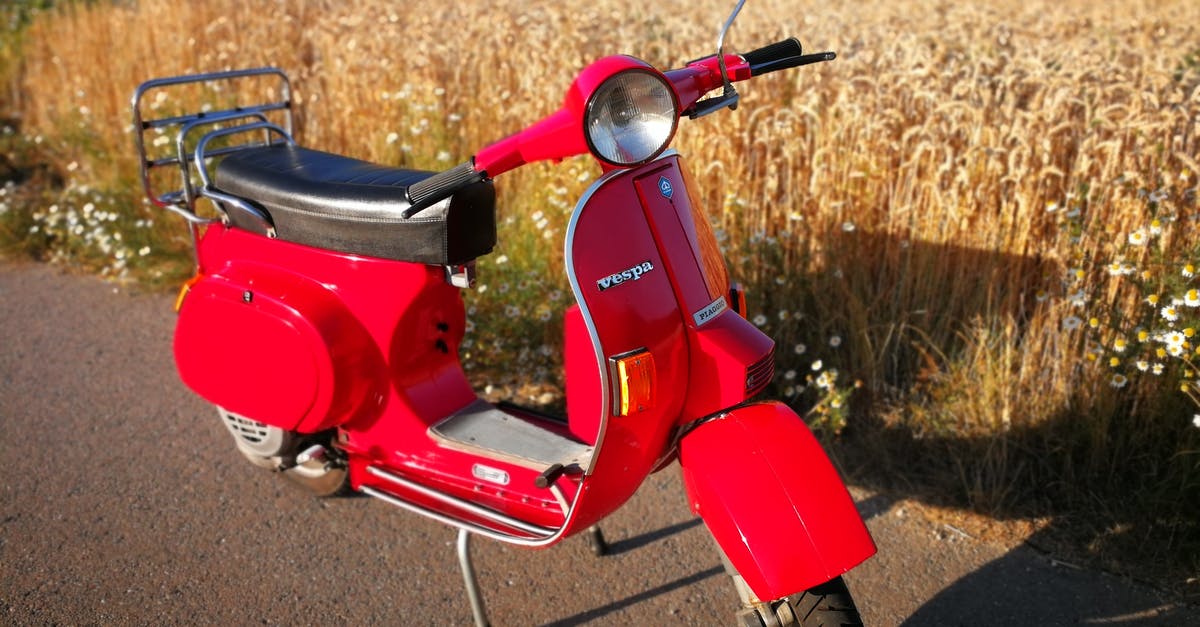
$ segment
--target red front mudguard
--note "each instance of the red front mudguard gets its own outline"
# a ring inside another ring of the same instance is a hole
[[[680,445],[680,462],[692,512],[701,516],[722,550],[756,596],[765,602],[805,590],[842,574],[874,554],[876,548],[841,479],[821,447],[802,420],[785,405],[774,401],[740,407],[723,417],[706,423],[684,437]]]

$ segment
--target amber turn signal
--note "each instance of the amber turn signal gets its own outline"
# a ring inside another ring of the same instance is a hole
[[[645,411],[653,407],[655,399],[655,367],[652,355],[645,349],[610,358],[615,377],[617,395],[614,410],[615,416],[627,416]]]
[[[186,281],[181,287],[174,305],[174,310],[177,314],[182,306],[185,298],[195,284],[201,280],[202,275],[198,273]]]

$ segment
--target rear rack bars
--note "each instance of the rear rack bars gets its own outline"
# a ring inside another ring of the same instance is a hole
[[[139,157],[140,176],[146,196],[152,204],[181,216],[188,222],[194,244],[198,236],[198,227],[219,220],[197,216],[195,203],[198,197],[209,197],[223,214],[232,208],[248,216],[258,231],[273,236],[274,229],[265,213],[242,200],[221,193],[212,187],[205,166],[206,159],[234,153],[242,149],[276,143],[275,134],[287,143],[293,143],[294,117],[291,82],[282,70],[272,67],[208,73],[152,79],[139,85],[131,98],[135,142]],[[223,109],[149,119],[143,115],[143,103],[149,92],[182,85],[246,79],[255,77],[274,77],[278,79],[277,92],[263,97],[264,101],[243,105],[239,103]],[[151,130],[162,136],[164,129],[176,129],[173,154],[152,157],[148,154],[146,136]],[[151,171],[166,166],[177,166],[180,174],[180,188],[159,193],[154,187]],[[263,130],[263,139],[207,149],[208,143],[213,137]],[[195,130],[230,122],[233,127],[212,129],[203,136],[194,152],[187,149],[188,136]],[[197,170],[203,184],[198,194],[193,182],[193,167]],[[271,114],[283,118],[283,125],[272,123]]]

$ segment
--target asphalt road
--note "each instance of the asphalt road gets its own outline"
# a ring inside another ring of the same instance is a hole
[[[68,276],[46,266],[0,262],[0,624],[328,624],[469,625],[472,619],[454,556],[454,531],[369,498],[312,499],[284,480],[243,462],[212,409],[179,384],[171,358],[171,297],[133,294],[91,278]],[[919,504],[855,492],[881,553],[846,577],[868,625],[1200,625],[1200,609],[1174,603],[1150,589],[1100,573],[1061,566],[1032,549],[982,541],[914,513]],[[652,477],[630,503],[603,524],[615,554],[595,559],[579,537],[538,552],[481,540],[475,543],[475,560],[492,621],[497,625],[730,625],[737,600],[706,531],[686,507],[676,467]]]

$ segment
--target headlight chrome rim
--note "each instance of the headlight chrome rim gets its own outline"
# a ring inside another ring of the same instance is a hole
[[[605,163],[620,167],[634,167],[651,161],[660,155],[671,143],[679,122],[678,103],[674,90],[665,77],[649,68],[630,68],[616,73],[602,81],[589,97],[584,110],[583,126],[585,139],[589,150],[593,156]],[[624,93],[627,99],[632,87],[627,83],[630,79],[639,81],[650,80],[634,87],[649,90],[661,90],[656,94],[646,94],[653,104],[661,106],[657,110],[643,111],[638,107],[638,115],[628,118],[624,132],[615,132],[610,124],[605,135],[600,135],[594,125],[602,122],[602,114],[611,121],[611,111],[606,112],[603,108],[613,106],[615,98]],[[658,123],[659,129],[650,128],[645,122]],[[640,131],[650,131],[650,135],[631,135]],[[670,121],[665,127],[660,123]]]

